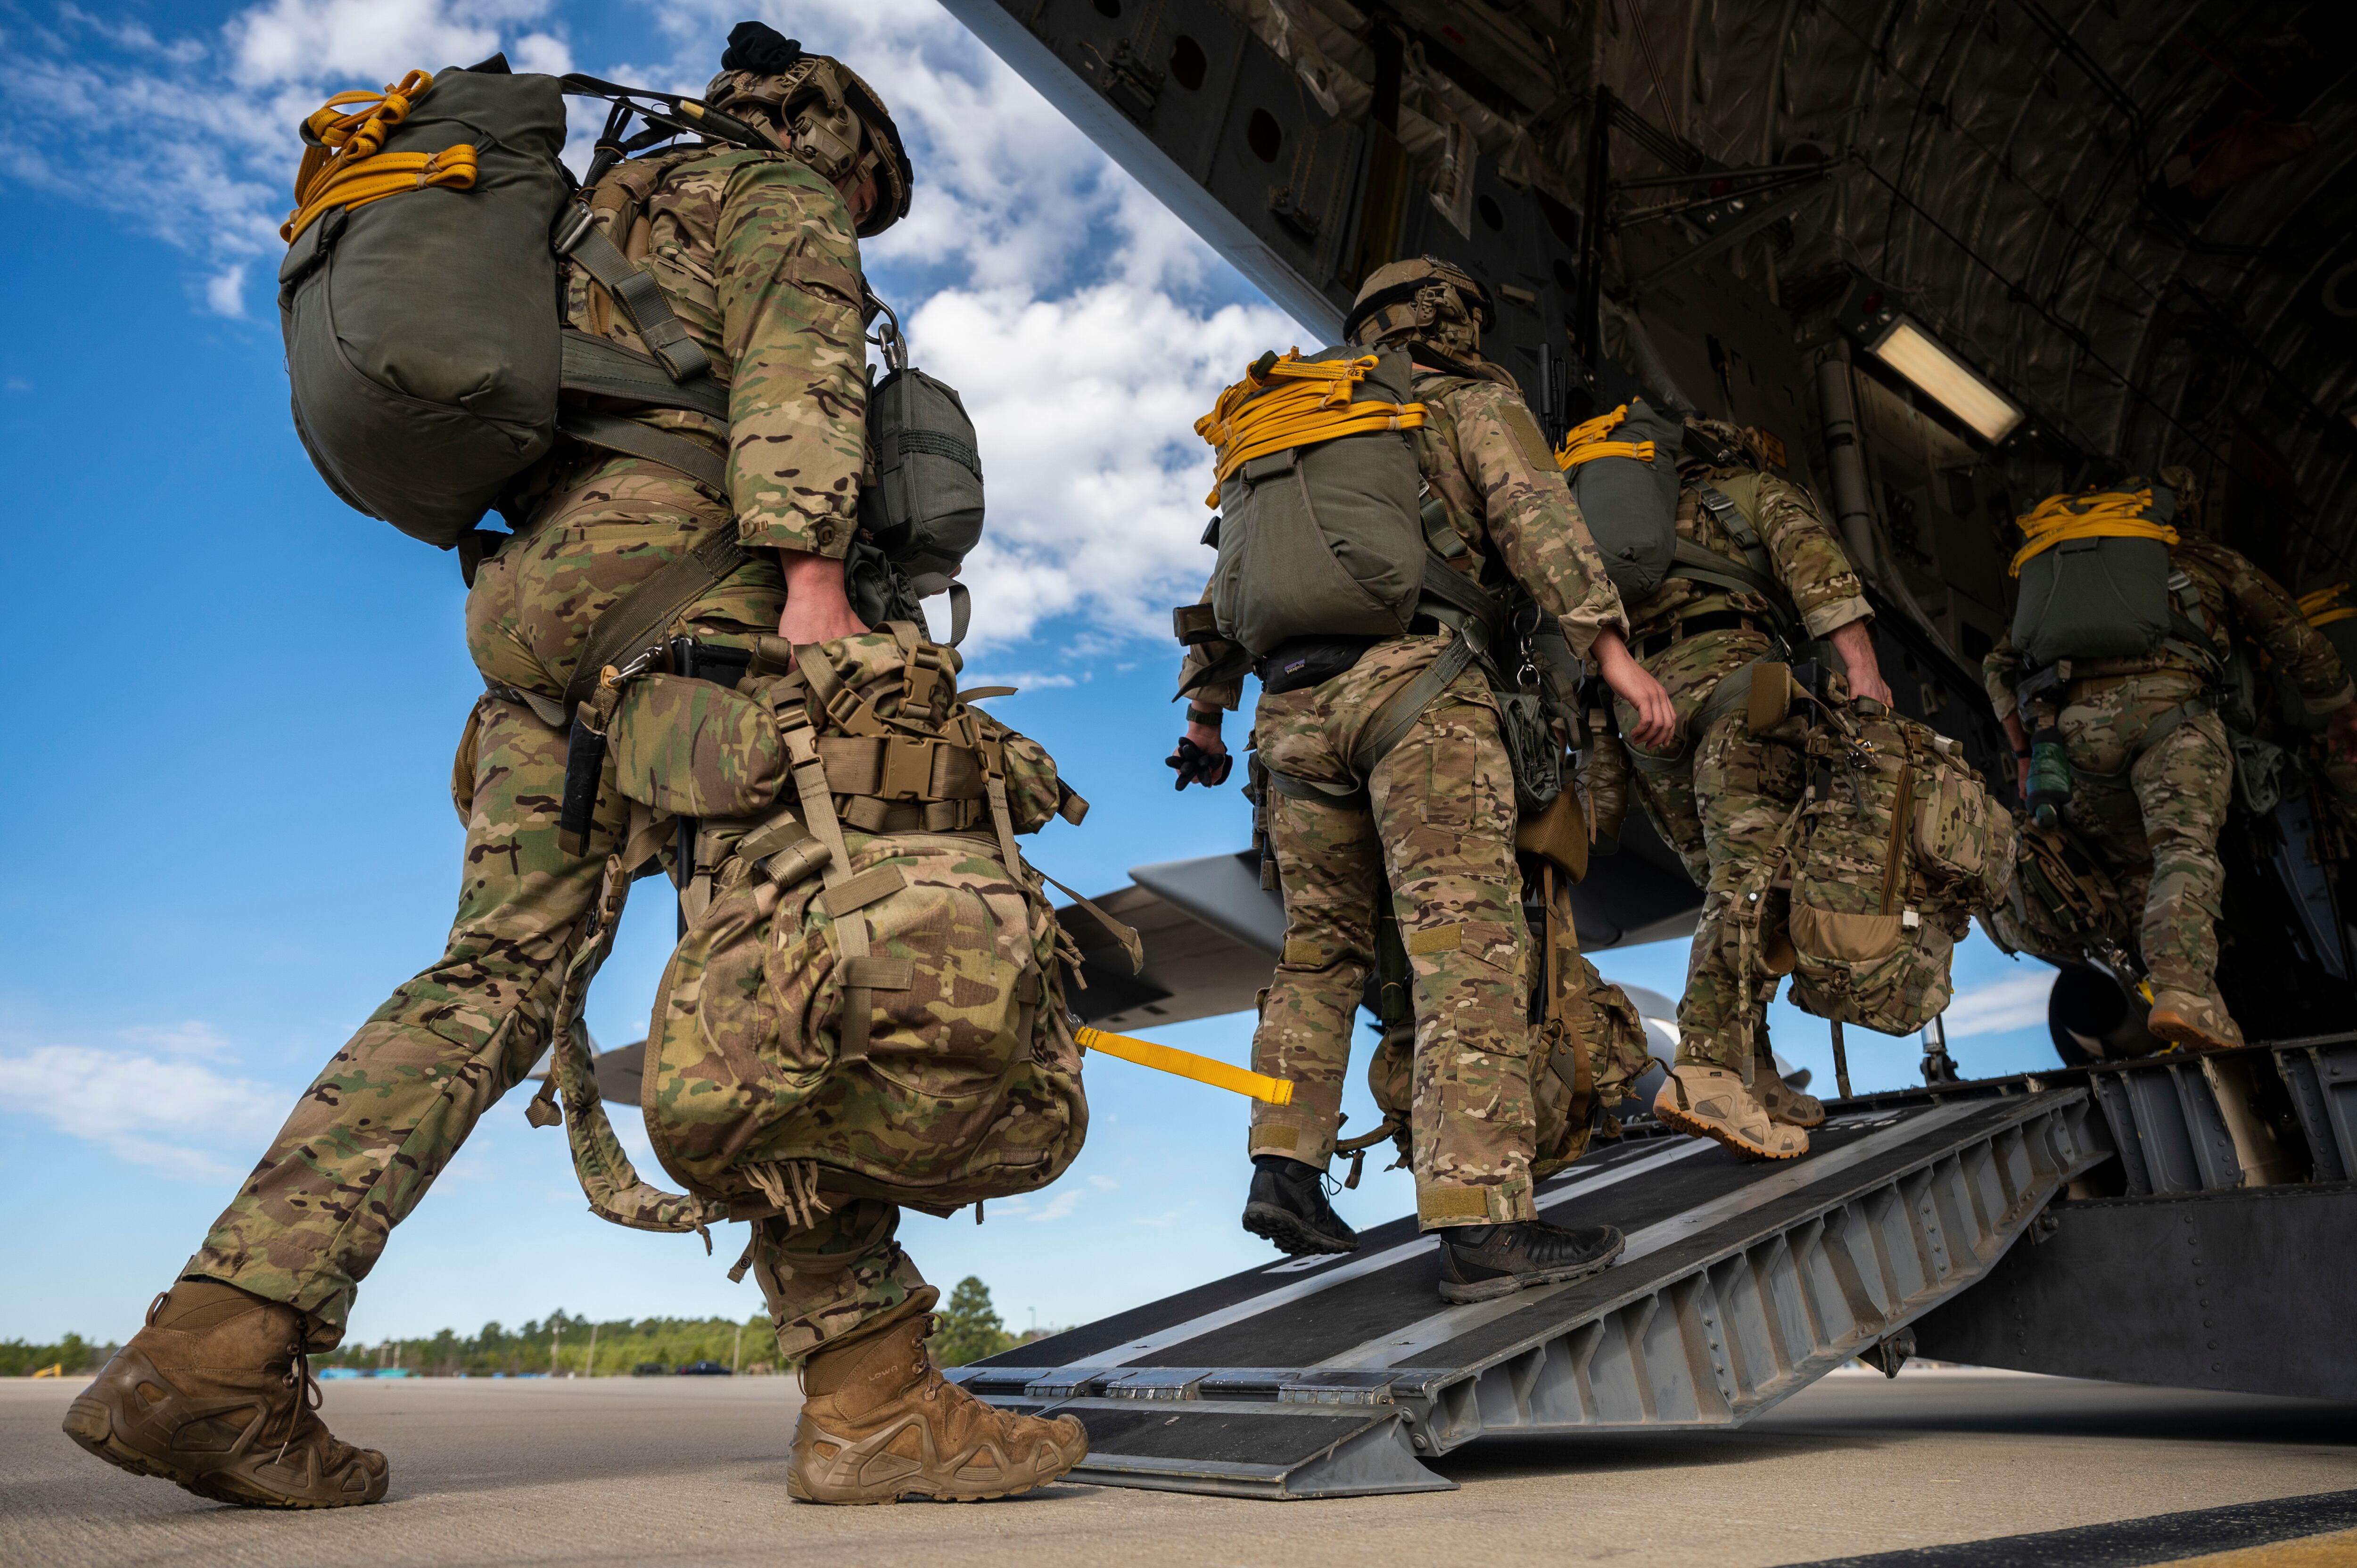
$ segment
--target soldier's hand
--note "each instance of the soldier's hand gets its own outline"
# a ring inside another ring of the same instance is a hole
[[[1854,621],[1835,629],[1828,637],[1845,667],[1844,671],[1852,697],[1870,699],[1889,709],[1893,706],[1893,694],[1880,672],[1870,633],[1865,621]]]
[[[1209,746],[1203,744],[1195,737],[1203,726],[1190,726],[1189,734],[1182,736],[1165,765],[1178,771],[1174,789],[1182,791],[1190,782],[1213,787],[1225,782],[1232,770],[1233,759],[1226,751],[1216,732],[1211,732]]]
[[[1677,724],[1676,713],[1663,687],[1636,661],[1618,632],[1609,630],[1599,633],[1591,648],[1607,685],[1636,710],[1637,722],[1626,731],[1626,738],[1643,747],[1657,748],[1666,746],[1675,737]]]

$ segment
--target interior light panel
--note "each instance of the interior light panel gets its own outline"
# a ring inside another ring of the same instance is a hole
[[[1869,350],[1993,444],[2003,441],[2022,421],[2025,413],[1939,342],[1903,316],[1897,317],[1883,334],[1868,345]]]

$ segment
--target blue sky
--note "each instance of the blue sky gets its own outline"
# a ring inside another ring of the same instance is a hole
[[[0,230],[0,273],[27,329],[0,341],[0,436],[21,463],[0,532],[0,590],[15,636],[1,803],[13,844],[0,885],[0,1337],[124,1336],[186,1256],[310,1075],[393,987],[437,954],[455,896],[460,832],[447,795],[451,749],[479,684],[464,649],[455,563],[339,506],[312,474],[292,435],[268,282],[297,119],[329,91],[508,48],[522,61],[664,85],[699,86],[739,5],[534,5],[532,0],[271,0],[258,6],[117,5],[101,22],[66,6],[0,5],[16,81],[0,105],[0,166],[13,220]],[[910,323],[919,360],[966,391],[983,432],[994,541],[973,572],[979,606],[971,671],[1027,688],[996,710],[1048,744],[1096,808],[1082,831],[1055,825],[1035,843],[1038,864],[1084,890],[1119,886],[1129,865],[1240,847],[1248,816],[1233,789],[1172,796],[1160,759],[1172,734],[1167,607],[1200,585],[1202,463],[1189,424],[1240,364],[1303,336],[925,0],[795,6],[788,32],[849,55],[896,104],[917,145],[918,210],[869,254],[872,277]],[[903,1238],[935,1281],[981,1274],[1014,1324],[1082,1321],[1255,1262],[1266,1250],[1242,1232],[1243,1104],[1232,1097],[1101,1058],[1090,1073],[1092,1137],[1069,1176],[1049,1192],[943,1223],[912,1217]],[[556,1133],[530,1129],[518,1096],[492,1111],[364,1287],[352,1328],[361,1340],[572,1311],[602,1316],[753,1312],[759,1299],[692,1240],[619,1230],[586,1213]],[[1975,941],[1960,957],[1958,1057],[1977,1074],[2050,1064],[2039,1007],[2045,972]],[[590,1004],[592,1028],[609,1045],[641,1035],[672,916],[644,896]],[[1609,954],[1607,972],[1675,995],[1684,959],[1681,943]],[[1860,1088],[1912,1080],[1916,1045],[1852,1034]],[[1355,1221],[1389,1218],[1412,1201],[1404,1174],[1371,1172],[1339,1205]],[[1249,1019],[1231,1016],[1159,1031],[1169,1043],[1242,1061]],[[1824,1026],[1779,1005],[1778,1047],[1830,1079]]]

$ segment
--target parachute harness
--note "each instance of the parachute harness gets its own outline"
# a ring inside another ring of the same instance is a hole
[[[1349,360],[1303,360],[1297,348],[1281,358],[1272,350],[1252,363],[1245,378],[1222,391],[1212,411],[1195,424],[1196,432],[1215,449],[1216,480],[1205,505],[1217,505],[1217,486],[1254,457],[1357,434],[1419,429],[1426,424],[1426,405],[1419,402],[1352,401],[1351,390],[1379,365],[1379,356],[1370,354]]]
[[[381,92],[356,91],[336,94],[304,122],[302,129],[307,145],[295,182],[296,208],[279,232],[290,244],[328,209],[340,206],[350,209],[405,191],[431,188],[472,188],[478,174],[478,153],[470,144],[458,144],[436,153],[383,153],[384,142],[432,85],[431,74],[414,70]]]
[[[2033,557],[2065,542],[2089,538],[2112,537],[2151,539],[2173,547],[2180,541],[2177,530],[2144,517],[2154,502],[2150,488],[2134,492],[2109,492],[2092,497],[2053,496],[2018,520],[2027,541],[2011,560],[2010,575],[2018,578],[2024,564]]]

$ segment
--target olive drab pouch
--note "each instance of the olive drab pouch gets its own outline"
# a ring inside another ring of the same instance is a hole
[[[2172,633],[2169,548],[2177,537],[2169,524],[2175,510],[2174,492],[2157,484],[2148,490],[2052,497],[2021,521],[2029,539],[2012,564],[2020,585],[2010,636],[2027,668],[2042,669],[2062,660],[2136,659],[2153,655]]]
[[[1084,811],[1039,746],[1008,731],[954,692],[957,656],[902,622],[882,633],[797,649],[770,639],[737,691],[771,713],[790,778],[780,799],[735,835],[704,912],[693,921],[665,972],[651,1028],[641,1099],[651,1139],[666,1169],[703,1199],[724,1202],[733,1217],[775,1212],[806,1221],[840,1195],[877,1197],[934,1212],[1045,1186],[1077,1155],[1087,1125],[1079,1053],[1065,1004],[1055,914],[1012,835]]]
[[[1682,422],[1656,412],[1641,398],[1573,428],[1556,451],[1556,462],[1569,475],[1573,492],[1609,575],[1625,603],[1635,605],[1654,592],[1669,574],[1675,550],[1679,479],[1677,461],[1685,432]]]
[[[1754,874],[1757,908],[1766,908],[1768,886],[1788,867],[1791,880],[1786,944],[1770,939],[1758,948],[1767,969],[1791,965],[1792,1003],[1817,1016],[1897,1035],[1921,1029],[1948,1005],[1953,949],[1975,916],[1994,908],[2003,897],[2013,859],[2013,825],[1948,738],[1869,701],[1825,711],[1806,744],[1815,779],[1786,828],[1785,848]]]
[[[569,180],[558,158],[566,136],[563,97],[555,77],[454,70],[411,75],[385,94],[352,94],[354,113],[339,100],[306,123],[306,172],[335,176],[328,152],[350,158],[356,181],[321,185],[290,221],[278,295],[296,433],[323,478],[346,503],[427,542],[448,546],[472,527],[511,478],[550,448],[555,436],[560,367],[551,229],[566,199]],[[357,154],[400,187],[371,193]]]
[[[1265,355],[1195,427],[1217,453],[1217,553],[1211,599],[1218,633],[1259,658],[1297,636],[1403,635],[1417,610],[1429,552],[1419,513],[1421,476],[1407,432],[1422,425],[1424,405],[1407,401],[1414,372],[1405,351],[1332,347],[1306,357]]]
[[[881,301],[875,301],[887,320],[876,338],[884,352],[886,373],[870,389],[866,416],[868,443],[877,472],[859,495],[860,530],[916,600],[946,591],[952,594],[951,645],[962,642],[968,611],[964,589],[953,582],[966,556],[980,542],[985,521],[985,492],[975,430],[956,390],[911,365],[897,317]],[[888,606],[888,613],[864,617],[872,626],[903,615],[901,606]],[[855,607],[861,596],[855,585]]]

